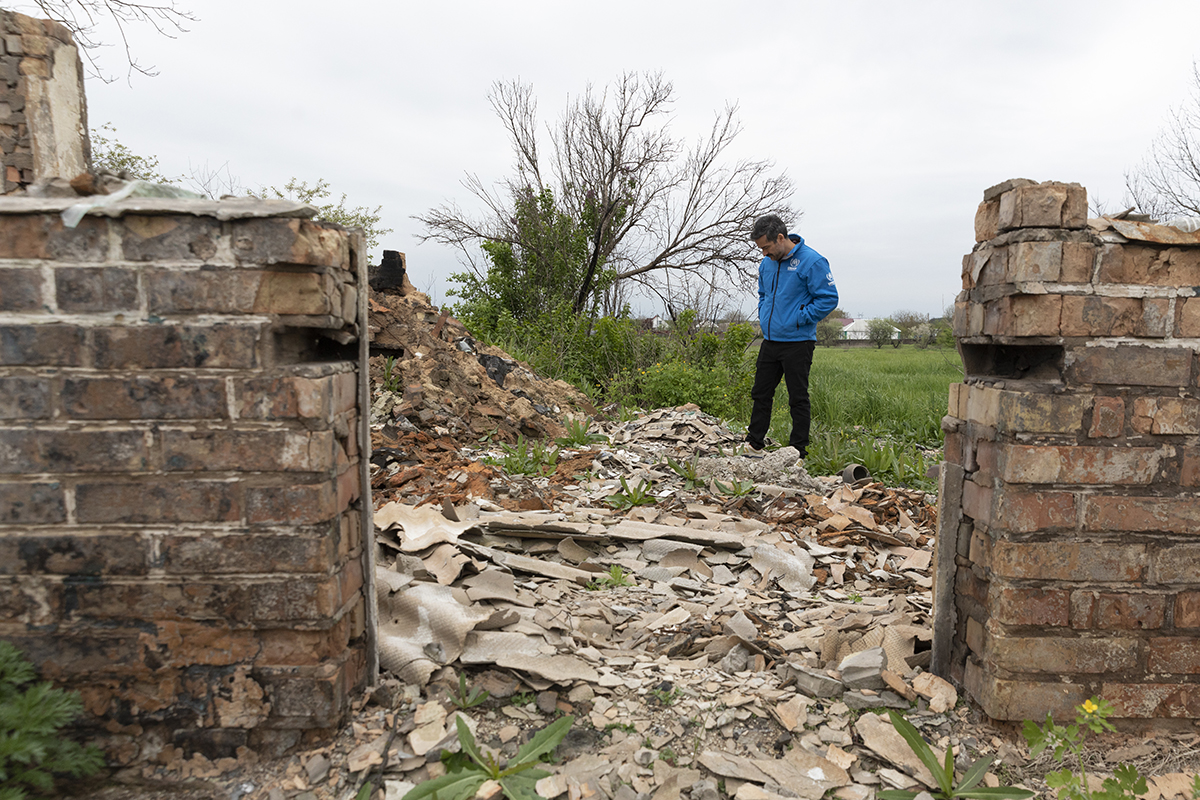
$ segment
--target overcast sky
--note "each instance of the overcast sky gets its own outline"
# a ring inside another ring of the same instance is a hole
[[[1139,161],[1172,107],[1187,99],[1200,46],[1200,2],[877,2],[559,2],[416,2],[376,1],[178,0],[200,18],[174,40],[132,28],[130,41],[138,58],[157,67],[159,76],[87,85],[91,127],[109,121],[132,150],[159,156],[164,173],[224,165],[248,187],[325,178],[354,205],[382,206],[386,248],[406,251],[413,283],[445,302],[448,273],[459,269],[453,250],[414,238],[421,228],[410,217],[449,199],[472,207],[460,181],[467,171],[490,183],[510,173],[514,159],[486,98],[494,80],[520,78],[534,84],[541,118],[548,123],[590,82],[601,87],[624,71],[662,71],[676,89],[674,132],[690,140],[707,130],[715,111],[736,102],[744,128],[731,156],[769,158],[797,184],[793,205],[804,211],[798,232],[830,261],[846,312],[860,318],[911,309],[937,316],[958,292],[961,258],[973,245],[973,214],[985,188],[1011,177],[1079,182],[1114,209],[1122,202],[1124,172]],[[115,46],[101,55],[103,67],[124,76],[122,54]]]

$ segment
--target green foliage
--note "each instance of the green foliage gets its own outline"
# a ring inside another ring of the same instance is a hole
[[[451,700],[461,711],[481,704],[487,700],[490,695],[488,691],[474,687],[468,690],[465,674],[460,672],[457,691],[451,693]]]
[[[1076,707],[1076,723],[1066,726],[1058,726],[1048,713],[1044,726],[1039,726],[1031,721],[1025,721],[1023,734],[1030,747],[1030,756],[1035,757],[1048,748],[1061,765],[1068,755],[1074,757],[1079,774],[1067,767],[1045,775],[1047,786],[1056,791],[1059,800],[1132,800],[1147,791],[1147,781],[1133,765],[1121,764],[1115,768],[1113,777],[1104,779],[1100,791],[1090,791],[1082,756],[1083,743],[1089,735],[1115,731],[1115,727],[1107,721],[1112,713],[1112,706],[1102,699],[1094,697]]]
[[[673,706],[678,700],[681,694],[677,686],[668,690],[658,688],[652,689],[649,693],[652,699],[662,706],[667,707]]]
[[[842,338],[842,325],[839,319],[831,319],[827,317],[816,324],[816,339],[817,343],[825,346],[831,346]]]
[[[604,577],[595,579],[588,584],[586,588],[590,590],[596,590],[636,585],[630,580],[629,576],[620,565],[614,564],[609,567],[608,573]]]
[[[623,491],[606,497],[606,502],[614,508],[620,510],[624,510],[643,505],[653,505],[657,500],[649,493],[654,484],[641,479],[634,488],[629,487],[624,476],[619,479]]]
[[[814,426],[805,462],[806,468],[811,474],[834,474],[840,472],[846,465],[856,463],[864,465],[873,477],[891,486],[900,486],[934,491],[936,483],[925,474],[934,461],[926,456],[925,452],[913,444],[878,438],[872,434],[858,430],[833,432]]]
[[[749,496],[755,489],[755,484],[751,481],[746,481],[734,480],[727,484],[723,484],[719,481],[714,479],[713,483],[718,492],[727,496],[740,497]]]
[[[403,392],[403,383],[402,378],[399,374],[394,372],[396,362],[396,358],[388,355],[385,359],[382,388],[386,391],[394,393],[399,393]]]
[[[343,193],[337,203],[327,201],[331,197],[330,183],[320,178],[311,186],[293,177],[280,189],[274,186],[265,187],[258,192],[248,192],[252,196],[267,198],[292,199],[300,202],[312,204],[318,208],[318,218],[350,228],[362,228],[368,250],[376,248],[382,236],[392,233],[392,229],[380,227],[382,205],[373,209],[363,206],[350,208],[346,206],[347,195]]]
[[[500,445],[505,454],[499,458],[485,457],[484,462],[500,467],[508,474],[547,476],[555,471],[560,452],[558,448],[552,450],[538,440],[527,441],[523,434],[519,434],[517,443],[513,445],[505,443]]]
[[[89,132],[91,145],[93,170],[106,171],[131,178],[166,184],[181,182],[182,177],[169,177],[161,174],[158,156],[140,156],[116,139],[117,131],[111,123],[106,122],[102,124],[98,130],[94,129]]]
[[[597,443],[607,443],[608,439],[604,434],[588,432],[593,420],[587,419],[567,418],[564,423],[566,435],[555,440],[560,447],[582,447]]]
[[[689,461],[678,462],[672,457],[668,455],[666,460],[669,467],[680,477],[684,479],[684,490],[691,490],[704,484],[697,471],[699,458],[698,454],[694,453]]]
[[[416,786],[405,795],[403,800],[467,800],[475,795],[481,785],[488,780],[497,780],[508,800],[537,800],[536,781],[551,774],[537,767],[562,741],[575,719],[570,716],[564,716],[550,724],[519,749],[515,757],[508,762],[498,761],[490,752],[484,755],[462,717],[456,717],[457,735],[463,751],[455,756],[444,751],[442,757],[447,766],[446,774]]]
[[[892,343],[894,338],[898,342],[898,334],[894,329],[890,322],[885,319],[873,319],[868,321],[867,339],[880,349],[883,344]]]
[[[536,699],[534,694],[526,692],[513,694],[510,698],[510,704],[517,707],[523,707],[535,703]]]
[[[48,682],[32,683],[37,678],[33,667],[12,644],[0,640],[0,799],[20,800],[26,796],[26,787],[44,795],[54,791],[54,775],[77,777],[89,775],[103,767],[103,757],[99,749],[90,745],[85,747],[61,736],[59,729],[68,724],[83,710],[79,694],[56,689]]]
[[[1013,787],[978,787],[994,757],[988,756],[974,762],[966,771],[958,785],[954,783],[954,759],[952,749],[946,748],[944,763],[940,763],[934,751],[924,740],[914,726],[894,711],[888,709],[888,715],[894,728],[903,738],[913,752],[934,777],[937,787],[929,793],[939,800],[948,800],[961,797],[970,800],[1020,800],[1033,796],[1034,792]],[[878,800],[912,800],[918,792],[898,790],[877,791]]]

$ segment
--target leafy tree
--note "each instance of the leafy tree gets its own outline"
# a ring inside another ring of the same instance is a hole
[[[1139,210],[1155,218],[1164,219],[1174,216],[1200,216],[1200,67],[1194,62],[1190,97],[1179,107],[1171,110],[1168,125],[1158,133],[1142,162],[1125,176],[1128,195]]]
[[[96,27],[104,20],[111,20],[117,27],[129,66],[128,75],[137,72],[151,77],[157,74],[153,67],[140,64],[133,56],[130,47],[127,26],[131,24],[149,24],[160,34],[174,39],[177,33],[187,32],[184,24],[198,20],[193,14],[177,7],[176,0],[153,2],[149,0],[31,0],[41,14],[65,26],[69,30],[90,66],[93,75],[106,82],[114,80],[99,68],[94,55],[96,51],[108,45],[96,36]]]
[[[158,183],[174,183],[183,179],[176,177],[166,177],[159,170],[159,159],[155,156],[144,156],[137,154],[116,139],[117,133],[113,125],[106,122],[100,126],[99,130],[94,129],[90,131],[89,136],[91,143],[92,165],[96,171],[107,171],[118,175],[125,174],[132,178]]]
[[[868,321],[868,340],[872,342],[877,348],[881,348],[885,343],[892,343],[897,334],[892,324],[885,319],[873,319]]]
[[[792,221],[798,216],[784,204],[793,191],[786,176],[771,176],[771,162],[747,160],[725,163],[725,152],[740,130],[734,106],[717,115],[709,132],[690,148],[668,132],[673,86],[660,75],[627,73],[599,94],[590,87],[570,104],[549,134],[549,158],[543,159],[532,86],[515,81],[495,83],[488,99],[507,132],[517,160],[516,174],[491,190],[470,174],[463,186],[485,206],[482,217],[472,217],[452,202],[415,217],[427,229],[423,238],[458,247],[467,265],[483,286],[495,261],[477,256],[481,244],[508,244],[516,250],[537,250],[518,209],[522,199],[548,191],[558,214],[575,221],[586,235],[586,255],[569,287],[575,314],[598,307],[605,293],[611,296],[605,309],[611,313],[628,282],[670,297],[681,282],[700,281],[727,287],[730,280],[750,286],[754,278],[747,235],[754,218],[773,211]]]
[[[382,236],[393,232],[392,229],[379,227],[381,206],[377,206],[373,209],[363,206],[350,208],[346,206],[347,195],[343,192],[337,203],[327,202],[322,204],[318,201],[326,200],[331,194],[328,181],[319,178],[311,188],[307,183],[292,177],[284,186],[282,190],[273,186],[264,188],[257,192],[248,192],[252,197],[290,199],[314,205],[318,208],[318,218],[350,228],[358,227],[363,230],[368,250],[376,248]]]
[[[926,313],[906,310],[902,310],[894,313],[888,320],[892,325],[900,330],[900,338],[906,339],[913,338],[914,334],[913,332],[919,325],[929,322],[930,316]]]
[[[834,343],[842,338],[842,325],[839,319],[832,319],[828,316],[816,324],[816,339],[818,343],[824,346],[832,346]]]

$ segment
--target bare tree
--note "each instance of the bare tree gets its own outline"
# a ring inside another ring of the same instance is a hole
[[[1141,212],[1160,219],[1176,216],[1200,216],[1200,67],[1194,62],[1190,97],[1179,107],[1171,110],[1169,121],[1152,142],[1148,153],[1137,167],[1126,174],[1126,187],[1130,200]]]
[[[888,320],[893,326],[900,329],[900,336],[903,338],[911,338],[913,329],[920,325],[929,321],[930,315],[926,313],[907,310],[901,310],[894,313]]]
[[[87,59],[92,75],[106,82],[114,80],[100,69],[96,60],[96,51],[108,45],[97,36],[97,27],[108,20],[115,23],[129,66],[129,74],[135,71],[148,76],[157,75],[153,67],[140,64],[133,55],[127,32],[128,25],[149,24],[160,34],[174,39],[177,33],[186,32],[185,23],[197,21],[195,14],[177,7],[177,0],[160,0],[156,2],[140,2],[136,0],[30,0],[41,14],[67,27]]]
[[[516,158],[516,174],[491,190],[470,173],[462,185],[485,206],[482,217],[470,217],[456,203],[445,204],[415,218],[427,228],[421,241],[432,240],[459,248],[472,271],[482,279],[488,267],[477,259],[477,246],[493,241],[523,247],[513,209],[515,197],[549,187],[559,210],[578,222],[587,234],[588,249],[571,292],[575,313],[591,308],[608,287],[636,283],[668,299],[676,287],[692,289],[696,279],[728,291],[731,283],[750,287],[756,273],[747,234],[755,217],[774,212],[793,223],[799,216],[786,204],[794,188],[786,176],[772,174],[772,161],[742,159],[727,164],[722,157],[740,130],[735,106],[717,114],[710,130],[689,147],[668,130],[674,87],[660,75],[626,74],[600,93],[590,87],[567,107],[557,124],[548,130],[550,156],[544,163],[539,152],[539,132],[532,86],[515,81],[495,83],[489,100],[507,132]]]

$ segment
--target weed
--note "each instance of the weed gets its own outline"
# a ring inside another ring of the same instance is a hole
[[[698,454],[693,454],[692,458],[688,461],[680,462],[675,461],[671,456],[667,456],[667,464],[678,476],[684,479],[684,490],[690,490],[702,485],[703,481],[697,473],[698,462],[699,458]]]
[[[489,457],[484,459],[486,463],[499,466],[508,474],[548,476],[553,473],[556,467],[560,451],[556,448],[551,450],[539,441],[527,441],[523,435],[519,435],[516,445],[502,444],[504,455],[498,458]]]
[[[613,722],[605,725],[604,730],[605,732],[609,732],[613,730],[620,730],[630,734],[636,732],[635,726],[629,723],[621,723]]]
[[[382,386],[383,390],[394,393],[403,393],[403,382],[400,375],[394,372],[396,361],[395,357],[387,356],[385,360]]]
[[[669,690],[659,688],[653,689],[649,692],[650,696],[662,706],[667,707],[674,705],[677,701],[680,695],[679,687],[674,687]]]
[[[485,781],[492,780],[499,782],[504,795],[511,800],[525,800],[536,797],[536,781],[551,774],[537,767],[557,746],[565,736],[574,720],[571,716],[562,717],[541,730],[527,743],[519,749],[515,757],[506,763],[497,760],[490,752],[484,755],[463,719],[456,716],[457,735],[463,751],[454,755],[443,750],[442,758],[448,771],[440,777],[421,783],[406,794],[402,800],[421,800],[426,797],[441,800],[467,800],[473,797]]]
[[[517,707],[523,707],[535,702],[536,702],[536,696],[532,693],[516,693],[510,697],[510,704]]]
[[[714,479],[713,483],[716,489],[722,494],[735,497],[744,497],[749,495],[755,491],[755,484],[751,481],[746,481],[734,480],[727,484],[723,484],[719,481]]]
[[[588,432],[592,422],[591,418],[583,420],[568,417],[565,422],[566,435],[554,441],[561,447],[585,446],[596,443],[608,443],[608,438],[602,434]]]
[[[458,688],[457,692],[452,692],[450,698],[454,705],[461,710],[465,710],[481,704],[489,698],[489,692],[475,687],[468,692],[465,674],[459,673]]]
[[[659,752],[658,758],[672,766],[675,766],[678,755],[672,748],[666,747]]]
[[[620,479],[622,491],[605,498],[608,504],[618,510],[626,510],[638,506],[655,504],[656,499],[649,493],[654,483],[642,480],[633,488],[629,487],[623,475]]]
[[[863,596],[856,592],[851,592],[848,596],[849,601],[856,604],[863,602]]]
[[[595,579],[588,584],[586,588],[590,590],[596,590],[636,585],[629,578],[629,573],[626,573],[620,565],[614,564],[609,567],[608,573],[604,577]]]
[[[1044,776],[1048,787],[1057,791],[1058,800],[1131,800],[1147,791],[1147,782],[1134,765],[1122,763],[1114,768],[1113,777],[1104,779],[1101,790],[1090,790],[1082,756],[1082,745],[1088,735],[1115,731],[1115,727],[1107,721],[1112,712],[1110,704],[1099,698],[1091,698],[1076,708],[1077,713],[1075,725],[1058,726],[1048,713],[1044,728],[1028,720],[1024,724],[1023,734],[1030,747],[1030,756],[1035,757],[1048,748],[1052,749],[1055,758],[1061,764],[1068,753],[1074,756],[1078,767],[1078,775],[1069,767]]]

